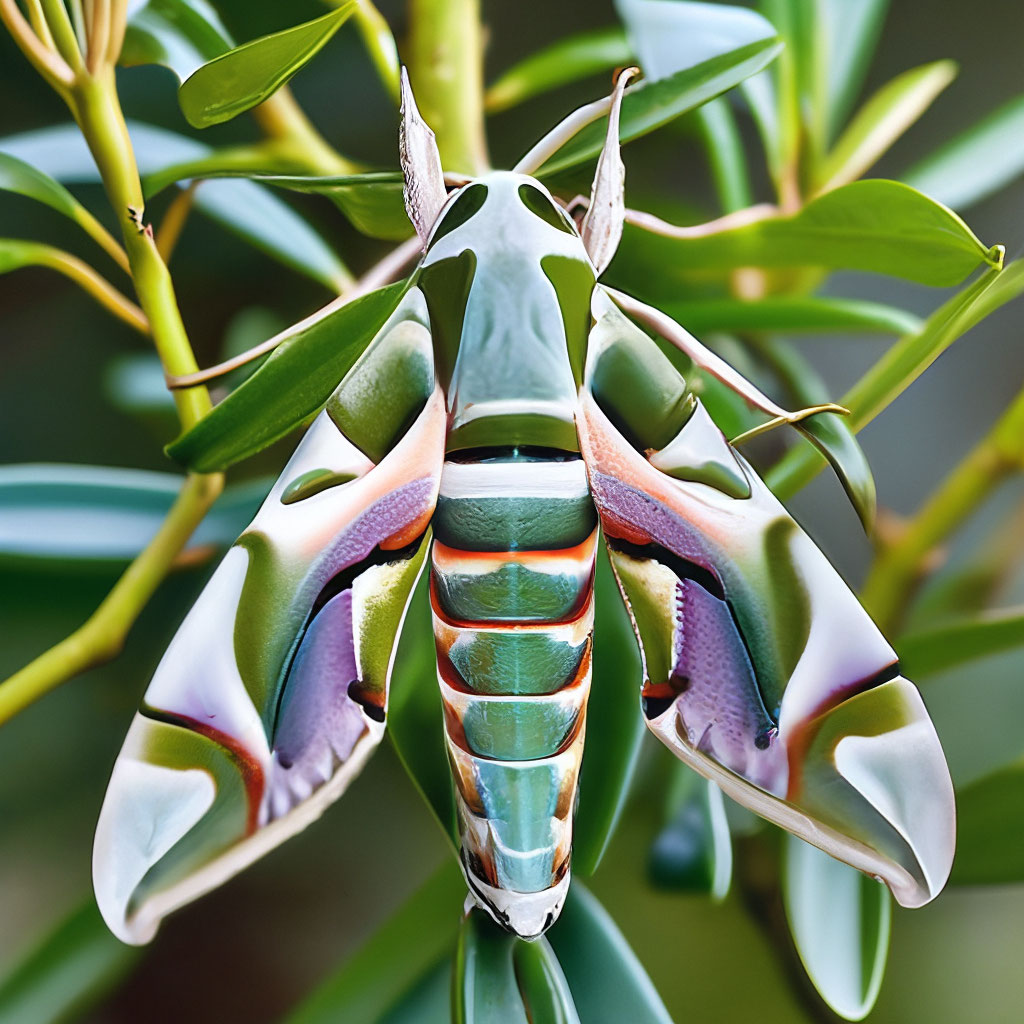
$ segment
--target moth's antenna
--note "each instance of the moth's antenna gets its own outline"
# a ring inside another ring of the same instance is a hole
[[[619,136],[620,112],[624,91],[631,78],[640,72],[637,67],[628,67],[619,74],[611,99],[605,143],[599,158],[592,187],[589,207],[582,223],[581,232],[585,247],[599,276],[604,270],[614,255],[621,238],[625,213],[624,197],[625,171],[621,158]]]
[[[399,138],[400,160],[404,178],[404,200],[407,213],[421,241],[425,244],[437,215],[447,199],[440,157],[434,134],[419,114],[411,89],[405,66],[401,70],[401,120]]]

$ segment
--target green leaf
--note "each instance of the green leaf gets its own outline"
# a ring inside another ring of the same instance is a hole
[[[1012,99],[960,134],[951,139],[934,152],[916,163],[901,176],[902,180],[953,208],[962,209],[987,197],[1024,173],[1024,95]]]
[[[906,635],[933,629],[934,623],[977,614],[992,606],[998,596],[1008,585],[1016,568],[1018,552],[1024,551],[1024,518],[1012,507],[977,543],[970,545],[960,558],[942,567],[927,580],[906,614]]]
[[[878,41],[888,8],[888,0],[857,0],[853,4],[847,0],[817,0],[817,13],[825,36],[827,51],[825,74],[828,99],[827,128],[828,138],[834,138],[853,106],[865,78]]]
[[[486,109],[491,113],[501,112],[539,94],[618,66],[628,64],[632,59],[632,50],[621,27],[610,26],[568,36],[536,51],[504,72],[488,89],[485,96]]]
[[[13,192],[47,205],[90,231],[99,226],[90,212],[62,185],[42,171],[6,152],[0,152],[0,190]],[[0,140],[0,148],[4,145]]]
[[[881,883],[838,861],[794,836],[786,834],[783,879],[783,897],[787,918],[796,948],[808,976],[823,999],[838,1015],[848,1020],[859,1021],[869,1014],[877,998],[884,975],[890,937],[891,903],[888,891]]]
[[[773,39],[777,33],[771,23],[759,13],[740,6],[730,5],[657,0],[615,0],[616,9],[628,29],[629,37],[645,75],[654,80],[660,80],[751,43]]]
[[[944,671],[957,665],[1024,647],[1024,606],[1016,606],[955,620],[936,627],[907,634],[899,642],[901,665],[910,677],[918,678]]]
[[[123,564],[136,556],[155,534],[183,485],[183,478],[174,474],[122,468],[41,463],[8,465],[0,468],[0,564],[48,564],[63,570],[70,561],[84,565]],[[262,479],[229,487],[212,508],[190,541],[193,549],[209,545],[224,547],[233,542],[254,515],[269,489],[269,481]]]
[[[743,332],[755,331],[791,333],[804,332],[820,333],[829,332],[884,333],[903,334],[918,330],[923,322],[916,316],[899,308],[869,301],[834,297],[779,296],[749,301],[734,298],[697,300],[664,304],[664,311],[697,335],[710,331]]]
[[[268,158],[254,157],[250,166],[232,166],[237,156],[229,151],[220,153],[216,152],[197,160],[169,166],[146,178],[144,184],[147,196],[152,196],[173,183],[185,180],[201,180],[223,178],[243,178],[258,183],[297,192],[327,196],[339,207],[357,229],[371,237],[400,240],[412,234],[412,227],[404,208],[402,172],[376,172],[331,176],[268,173]]]
[[[263,187],[248,181],[210,181],[197,189],[194,199],[195,207],[273,258],[336,291],[348,281],[348,274],[338,257],[317,232],[291,208]],[[76,125],[70,124],[25,133],[0,140],[0,149],[16,156],[63,182],[99,183],[99,175],[92,157]],[[205,144],[159,127],[138,122],[129,122],[128,126],[140,172],[143,176],[156,175],[167,166],[203,159],[214,151]]]
[[[816,414],[794,425],[797,431],[821,453],[832,466],[868,534],[872,533],[877,507],[876,485],[867,458],[857,441],[847,416],[829,412]],[[824,381],[799,350],[781,339],[777,338],[759,347],[760,354],[770,365],[795,405],[805,407],[824,404],[832,400],[829,390]]]
[[[516,941],[513,947],[513,958],[516,980],[529,1015],[529,1024],[580,1024],[569,986],[547,939],[541,938],[533,942]]]
[[[419,984],[427,972],[434,972],[441,961],[447,959],[456,942],[466,885],[454,860],[447,860],[422,888],[415,894],[350,958],[287,1017],[286,1024],[382,1024],[382,1016],[393,1010],[396,1014],[405,1000],[404,994]]]
[[[887,274],[934,286],[956,285],[980,265],[1002,266],[1003,247],[986,248],[955,213],[903,184],[885,180],[867,180],[846,185],[818,197],[793,216],[770,215],[727,229],[680,229],[674,238],[627,223],[621,247],[609,271],[615,282],[651,300],[671,301],[687,274],[744,267],[812,267],[859,270]]]
[[[181,83],[203,64],[231,49],[234,43],[213,7],[204,0],[145,0],[131,8],[119,61],[124,66],[159,64],[172,70]]]
[[[458,940],[452,991],[452,1024],[579,1024],[579,1019],[565,978],[546,938],[526,943],[500,928],[481,910],[473,909],[464,917]]]
[[[875,482],[867,459],[844,416],[831,412],[826,412],[807,417],[794,426],[831,464],[856,511],[867,534],[873,533],[877,507],[877,496]]]
[[[672,1019],[640,962],[607,912],[598,901],[579,881],[574,880],[560,918],[547,934],[569,986],[580,1019],[585,1022],[628,1022],[632,1024],[672,1024]]]
[[[859,431],[908,387],[955,341],[997,308],[1024,292],[1024,261],[1017,260],[1002,270],[990,270],[956,294],[927,319],[919,331],[904,336],[877,362],[867,372],[839,402],[851,412],[846,422],[854,432]],[[789,498],[814,477],[822,465],[816,453],[805,448],[791,450],[764,478],[779,498]]]
[[[698,108],[696,115],[704,140],[720,206],[726,214],[750,206],[754,200],[742,138],[732,108],[726,98],[719,98]]]
[[[222,469],[256,453],[282,437],[313,415],[323,404],[394,309],[408,284],[404,281],[376,290],[325,314],[317,314],[295,325],[263,365],[196,425],[167,447],[168,454],[194,471],[208,472]]]
[[[39,243],[18,239],[0,238],[0,275],[29,266],[44,265],[40,259],[40,254],[46,248]]]
[[[459,934],[452,991],[452,1024],[531,1024],[518,987],[513,960],[513,949],[517,939],[494,924],[483,911],[474,908],[464,917]]]
[[[34,946],[0,983],[0,1019],[6,1022],[32,1024],[55,1024],[77,1020],[122,980],[141,958],[142,950],[122,944],[107,929],[91,896]]]
[[[672,773],[666,800],[667,822],[652,846],[649,862],[649,874],[654,885],[664,889],[709,894],[715,902],[724,899],[730,887],[732,871],[732,844],[722,793],[715,784],[702,778],[683,764],[677,762],[671,766]]]
[[[355,10],[357,0],[350,0],[323,16],[291,28],[253,40],[215,58],[198,69],[179,88],[179,106],[192,127],[202,128],[227,121],[267,99],[316,55]]]
[[[450,959],[446,957],[414,983],[404,996],[378,1020],[377,1024],[451,1024],[451,988],[452,966]],[[331,1024],[342,1018],[336,1016],[329,1019]]]
[[[820,191],[827,191],[860,178],[929,107],[935,99],[955,78],[958,66],[952,61],[942,60],[906,71],[883,86],[865,103],[839,138],[817,171],[815,188]]]
[[[823,27],[818,17],[819,4],[805,0],[760,0],[758,6],[774,26],[785,47],[777,62],[767,72],[745,86],[744,90],[758,121],[773,178],[780,194],[786,188],[784,181],[795,175],[804,143],[813,156],[824,148],[826,95]]]
[[[639,651],[629,618],[610,567],[607,554],[602,544],[596,569],[593,674],[587,712],[587,749],[599,752],[596,756],[585,757],[581,769],[578,806],[574,824],[573,871],[576,876],[588,876],[597,869],[620,817],[631,783],[645,729],[640,706],[642,668]]]
[[[422,575],[412,596],[397,652],[389,699],[387,734],[410,778],[432,812],[454,851],[460,846],[450,768],[444,733],[444,719],[437,679],[436,655],[429,595],[429,570]]]
[[[775,39],[766,39],[742,47],[657,81],[645,81],[627,91],[623,100],[621,115],[620,140],[626,142],[643,135],[714,98],[765,67],[780,52],[780,45]],[[606,126],[602,120],[588,125],[556,152],[536,174],[540,177],[549,176],[590,160],[600,152],[604,141]]]
[[[965,885],[1018,883],[1024,880],[1024,757],[958,790],[957,795],[957,849],[951,876],[952,883]]]

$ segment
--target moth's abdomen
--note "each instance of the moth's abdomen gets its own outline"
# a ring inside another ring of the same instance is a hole
[[[568,884],[573,812],[585,730],[585,711],[590,682],[593,617],[593,572],[598,527],[583,464],[576,453],[549,450],[480,451],[451,454],[443,469],[432,558],[431,596],[447,741],[457,793],[464,869],[475,898],[502,924],[526,938],[541,934],[557,916]]]

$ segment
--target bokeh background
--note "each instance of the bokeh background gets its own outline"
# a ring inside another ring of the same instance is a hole
[[[359,781],[325,819],[220,890],[172,918],[121,990],[83,1018],[91,1023],[274,1021],[359,944],[446,856],[441,835],[385,743]],[[0,974],[89,891],[92,832],[110,769],[143,687],[208,570],[179,571],[158,591],[116,662],[67,684],[7,725],[0,734]],[[111,362],[142,349],[131,331],[103,315],[73,286],[44,271],[23,271],[0,278],[0,463],[48,461],[170,469],[160,450],[169,427],[158,420],[144,425],[108,401]],[[772,945],[733,895],[720,907],[700,898],[656,894],[646,885],[644,863],[660,814],[656,762],[649,765],[593,887],[627,934],[677,1021],[794,1023],[806,1019]],[[1015,1024],[1024,1015],[1024,888],[951,889],[923,911],[896,911],[888,973],[872,1020],[877,1024]],[[989,425],[1024,381],[1024,306],[1006,306],[961,341],[862,434],[884,507],[908,513]],[[983,0],[970,4],[894,0],[866,91],[909,67],[947,56],[960,62],[960,78],[874,171],[892,175],[1024,88],[1024,12],[1018,0]],[[208,221],[194,217],[173,257],[172,270],[201,365],[217,360],[225,332],[239,311],[257,304],[286,324],[327,301],[325,291],[258,255]],[[968,779],[1024,750],[1024,664],[1005,656],[930,681],[925,696],[957,775]],[[348,28],[292,84],[324,133],[350,156],[393,167],[397,118]],[[0,678],[80,625],[116,578],[115,570],[76,570],[64,565],[33,573],[0,566]],[[610,0],[562,0],[558,3],[484,1],[490,77],[547,40],[615,20]],[[670,128],[629,147],[625,154],[632,195],[667,185],[687,200],[709,194],[703,160],[683,134]],[[835,481],[824,474],[793,503],[796,512],[852,583],[860,581],[869,545]],[[4,35],[0,37],[0,136],[65,120],[65,112]],[[601,93],[605,83],[594,81],[544,96],[494,120],[491,142],[496,163],[507,163],[576,103]],[[123,101],[129,116],[186,131],[169,71],[146,67],[123,72]],[[880,354],[885,341],[846,335],[841,340],[801,339],[800,344],[839,395]],[[216,5],[239,40],[299,22],[323,10],[311,0],[223,0]],[[967,219],[983,242],[1004,242],[1011,258],[1024,244],[1024,182],[1017,182],[973,209]],[[45,208],[0,194],[0,235],[68,242],[64,222]],[[926,312],[943,300],[940,290],[849,274],[841,290]],[[311,199],[298,204],[358,270],[374,253],[329,206]],[[960,544],[982,537],[999,510],[1021,503],[1020,482],[1005,488]],[[234,471],[235,479],[275,470],[287,452],[281,446]],[[225,143],[255,134],[242,118],[203,137]],[[405,4],[394,0],[378,4],[401,39]],[[94,210],[104,209],[99,192],[85,190]]]

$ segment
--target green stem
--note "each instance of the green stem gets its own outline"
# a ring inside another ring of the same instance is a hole
[[[447,170],[476,176],[488,168],[483,111],[483,47],[479,14],[479,0],[410,0],[411,27],[409,45],[410,74],[417,102],[424,118],[436,134],[443,167]]]
[[[325,175],[339,175],[356,173],[359,169],[357,165],[343,157],[326,141],[301,108],[288,88],[284,86],[279,89],[268,99],[254,109],[253,114],[265,134],[280,144],[283,151],[293,154],[294,158],[314,172]]]
[[[65,251],[40,243],[24,243],[33,264],[55,270],[72,280],[107,309],[143,335],[150,335],[149,323],[143,311],[88,264]]]
[[[67,10],[61,0],[41,0],[50,32],[57,50],[74,72],[79,71],[83,65],[83,60],[77,37]]]
[[[989,432],[953,470],[901,532],[895,542],[881,551],[868,575],[862,594],[863,601],[884,630],[891,633],[897,630],[910,598],[924,575],[932,554],[1010,474],[1024,470],[1024,391],[1022,391]]]
[[[166,373],[174,375],[192,373],[198,369],[179,311],[170,274],[156,246],[151,229],[144,224],[145,203],[134,154],[116,91],[113,66],[105,65],[93,76],[80,76],[72,93],[71,108],[97,164],[109,199],[122,229],[126,251],[137,295],[148,318],[154,343]],[[182,428],[188,429],[206,414],[211,404],[207,390],[200,387],[174,393]]]
[[[77,630],[0,685],[0,724],[5,722],[65,680],[83,671],[113,659],[120,651],[127,633],[220,492],[223,484],[223,474],[191,474],[157,533],[122,576],[91,617]]]

